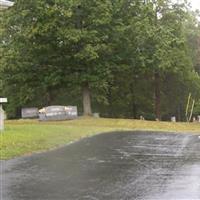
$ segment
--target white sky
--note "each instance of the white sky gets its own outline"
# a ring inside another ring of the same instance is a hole
[[[200,0],[188,0],[188,1],[191,5],[194,10],[199,9],[200,11]],[[172,0],[172,2],[177,2],[181,3],[185,1],[183,0]]]
[[[189,0],[189,3],[190,1],[193,8],[194,9],[199,9],[200,11],[200,0]]]

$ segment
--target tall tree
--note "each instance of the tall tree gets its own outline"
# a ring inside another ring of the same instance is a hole
[[[12,45],[13,53],[18,52],[15,58],[19,60],[18,66],[13,66],[13,70],[21,77],[22,86],[25,83],[29,85],[38,83],[38,87],[47,90],[47,96],[48,102],[51,102],[51,90],[66,85],[79,85],[82,89],[84,115],[92,115],[91,100],[91,88],[95,85],[100,85],[105,83],[109,68],[106,62],[106,56],[109,49],[108,27],[111,20],[112,6],[110,0],[98,1],[89,0],[79,1],[46,1],[36,0],[32,1],[18,0],[14,9],[6,21],[8,41],[5,46]],[[14,73],[9,68],[7,59],[7,65],[4,65],[3,73]],[[9,53],[10,48],[5,51],[4,55]],[[36,73],[35,80],[33,78],[34,71]],[[10,56],[4,56],[8,58]],[[12,77],[12,81],[15,79]]]
[[[157,119],[161,120],[161,103],[162,105],[161,96],[161,88],[162,78],[167,72],[171,72],[184,71],[184,68],[188,68],[189,71],[192,66],[190,60],[187,50],[185,37],[184,34],[184,27],[183,25],[186,18],[185,5],[171,4],[171,1],[163,0],[157,1],[148,1],[147,5],[150,11],[150,19],[152,19],[151,28],[147,37],[149,39],[146,49],[149,51],[147,52],[150,70],[153,72],[155,93],[155,114]]]
[[[64,0],[17,0],[15,6],[9,11],[4,12],[2,16],[1,37],[2,35],[1,47],[2,57],[0,61],[0,75],[4,88],[2,92],[9,97],[9,109],[13,114],[17,107],[33,105],[39,106],[71,103],[82,104],[84,115],[91,115],[93,111],[92,104],[95,111],[100,112],[105,116],[114,117],[126,117],[137,118],[142,115],[149,119],[168,119],[172,115],[177,114],[181,120],[183,113],[185,100],[189,92],[193,91],[193,95],[198,99],[199,76],[196,72],[199,66],[198,55],[199,26],[196,20],[196,15],[191,15],[185,4],[180,5],[167,0],[150,0],[146,1],[136,0],[72,0],[68,1]]]

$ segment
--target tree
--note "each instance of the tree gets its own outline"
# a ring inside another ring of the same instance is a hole
[[[2,24],[1,35],[3,39],[1,43],[1,51],[3,56],[0,61],[0,75],[3,85],[3,93],[9,97],[9,104],[7,109],[13,113],[12,117],[16,117],[15,110],[23,106],[36,106],[41,107],[46,105],[71,103],[82,104],[84,115],[91,115],[94,109],[107,117],[120,117],[137,118],[141,115],[148,119],[168,119],[173,115],[177,115],[179,119],[183,119],[185,103],[189,92],[197,99],[199,98],[199,76],[196,72],[199,66],[198,55],[199,26],[196,20],[196,16],[189,9],[185,3],[180,5],[167,0],[152,1],[130,0],[102,0],[72,0],[68,1],[62,0],[18,0],[12,10],[6,11],[2,17]]]
[[[162,97],[161,89],[162,85],[161,84],[163,77],[166,73],[179,71],[190,70],[192,67],[189,56],[187,51],[186,42],[184,35],[184,27],[183,25],[186,18],[186,14],[184,11],[185,5],[171,4],[170,1],[159,0],[161,1],[148,1],[147,6],[149,8],[150,18],[152,23],[148,33],[147,39],[148,39],[146,48],[145,49],[149,52],[146,52],[149,70],[153,72],[155,93],[155,114],[157,119],[161,120],[161,95]]]
[[[109,0],[99,1],[88,0],[82,1],[43,1],[39,0],[29,1],[19,0],[16,4],[12,14],[8,15],[6,23],[7,29],[8,41],[5,46],[12,45],[13,52],[18,52],[14,59],[19,61],[18,66],[13,66],[13,71],[8,70],[8,55],[4,66],[3,73],[17,73],[22,85],[26,84],[31,87],[31,83],[39,83],[34,88],[38,87],[47,90],[48,97],[50,102],[50,94],[52,89],[69,85],[77,85],[82,88],[84,115],[92,115],[91,102],[91,88],[96,85],[104,84],[109,73],[109,68],[106,62],[106,55],[109,50],[108,41],[109,40],[107,32],[110,31],[108,27],[111,19],[111,12],[112,6]],[[33,74],[36,71],[35,80],[33,80]],[[4,49],[5,54],[10,52]]]

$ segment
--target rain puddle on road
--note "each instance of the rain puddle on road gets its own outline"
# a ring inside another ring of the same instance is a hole
[[[162,193],[156,195],[151,199],[154,200],[158,199],[167,200],[200,200],[200,161],[199,163],[192,165],[187,165],[181,168],[174,172],[173,178],[167,181],[167,182],[164,187],[165,187],[164,191],[162,191]]]

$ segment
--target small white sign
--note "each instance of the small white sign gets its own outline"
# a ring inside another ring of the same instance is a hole
[[[7,103],[7,101],[8,103],[7,98],[0,98],[0,103]]]

